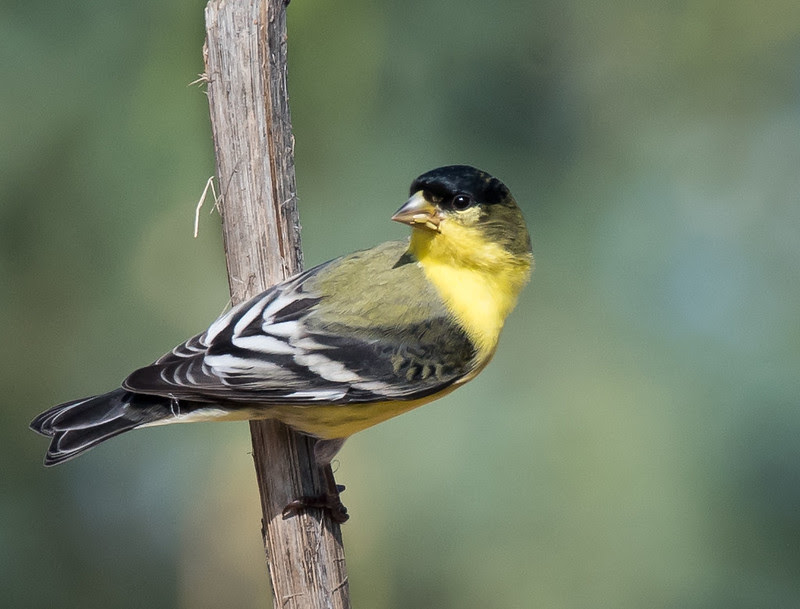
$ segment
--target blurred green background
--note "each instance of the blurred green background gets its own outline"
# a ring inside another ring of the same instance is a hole
[[[388,220],[416,175],[441,164],[471,163],[500,176],[516,194],[531,227],[538,270],[509,323],[494,363],[467,389],[352,438],[340,455],[338,473],[352,517],[344,531],[355,608],[787,608],[800,606],[800,10],[798,2],[498,0],[293,1],[289,8],[290,84],[304,248],[307,265],[408,232]],[[201,424],[132,432],[54,470],[40,466],[46,442],[25,428],[33,416],[52,404],[114,388],[125,375],[206,326],[227,304],[218,215],[202,211],[199,239],[192,239],[195,204],[214,166],[203,87],[186,85],[202,72],[203,2],[78,0],[70,2],[0,2],[0,371],[2,418],[0,429],[0,606],[36,608],[269,607],[247,425]]]

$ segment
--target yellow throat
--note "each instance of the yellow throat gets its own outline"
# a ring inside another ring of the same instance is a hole
[[[499,244],[485,238],[479,229],[449,222],[441,222],[438,232],[420,228],[413,228],[409,250],[418,261],[426,276],[436,288],[450,311],[476,346],[478,361],[491,356],[496,346],[504,321],[516,304],[520,292],[530,277],[533,260],[531,255],[514,255]]]

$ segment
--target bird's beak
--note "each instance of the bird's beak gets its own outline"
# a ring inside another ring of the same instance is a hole
[[[422,189],[413,194],[405,204],[390,218],[395,221],[407,224],[413,227],[423,227],[438,232],[441,219],[435,206],[430,202],[424,198]]]

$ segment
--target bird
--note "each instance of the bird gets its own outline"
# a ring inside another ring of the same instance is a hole
[[[411,226],[411,237],[342,256],[297,274],[225,312],[202,333],[187,340],[151,364],[133,371],[116,390],[54,406],[33,419],[30,427],[51,440],[43,462],[47,467],[65,462],[100,443],[132,429],[173,423],[215,420],[275,419],[315,439],[314,457],[324,472],[327,488],[322,496],[300,498],[287,505],[284,516],[308,507],[325,507],[339,523],[348,519],[329,465],[348,436],[450,393],[480,373],[494,355],[502,328],[532,272],[533,260],[530,237],[521,210],[506,185],[488,173],[467,165],[450,165],[428,171],[411,182],[410,197],[390,219]]]

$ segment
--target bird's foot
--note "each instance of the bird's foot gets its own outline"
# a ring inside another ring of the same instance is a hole
[[[308,508],[318,508],[327,510],[334,521],[340,524],[346,522],[349,518],[346,507],[342,503],[340,499],[340,493],[346,489],[343,485],[335,485],[335,492],[328,492],[315,496],[305,496],[294,500],[285,506],[282,512],[283,517],[286,518]]]

